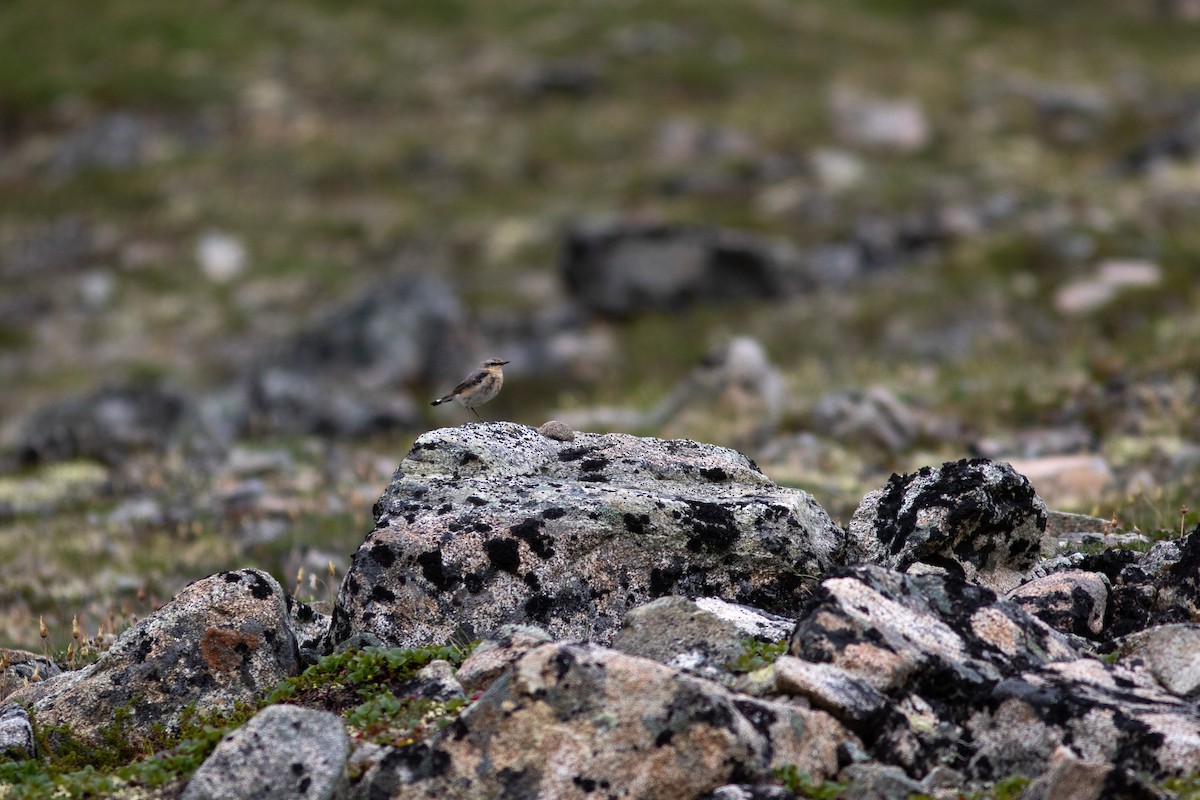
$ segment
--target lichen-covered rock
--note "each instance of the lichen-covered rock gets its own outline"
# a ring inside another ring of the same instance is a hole
[[[948,462],[939,467],[925,467],[910,475],[893,475],[888,483],[864,496],[848,527],[848,562],[863,561],[903,570],[922,562],[947,569],[998,590],[1012,589],[1041,555],[1048,511],[1028,481],[1005,463],[976,459]]]
[[[1136,784],[1135,773],[1144,772],[1159,779],[1193,770],[1200,757],[1200,708],[1163,690],[1141,661],[1109,666],[1098,660],[1078,658],[1068,639],[1011,601],[998,601],[991,591],[948,576],[905,575],[869,565],[845,570],[824,581],[800,619],[789,649],[799,658],[840,668],[887,696],[888,702],[871,726],[858,729],[870,754],[882,762],[901,767],[916,779],[938,765],[950,766],[977,783],[1018,775],[1034,778],[1047,773],[1057,749],[1064,746],[1084,762],[1103,766],[1112,785]]]
[[[346,782],[346,765],[349,752],[349,740],[341,719],[333,713],[287,705],[271,705],[264,709],[243,726],[226,735],[196,772],[182,794],[182,800],[222,800],[227,797],[245,800],[329,800]]]
[[[685,675],[656,662],[593,646],[551,643],[535,648],[516,661],[453,725],[422,743],[397,751],[385,758],[371,778],[370,795],[397,799],[446,798],[490,800],[497,797],[547,797],[582,800],[613,795],[644,800],[687,800],[699,798],[727,783],[757,779],[788,763],[820,779],[835,774],[838,743],[856,739],[824,712],[736,695],[711,682]]]
[[[790,656],[781,656],[771,665],[758,672],[746,676],[735,685],[738,690],[762,696],[781,695],[803,697],[815,707],[825,710],[855,731],[877,719],[888,700],[887,696],[863,680],[832,664],[806,661]]]
[[[376,526],[356,554],[335,606],[329,642],[334,644],[363,631],[391,645],[412,646],[487,635],[506,624],[534,624],[556,637],[611,642],[627,609],[665,595],[714,596],[781,614],[796,611],[815,579],[840,559],[844,535],[808,493],[774,485],[746,457],[727,449],[695,442],[580,433],[571,443],[547,439],[528,427],[507,422],[432,431],[419,438],[375,507]]]
[[[611,643],[613,649],[632,655],[648,658],[731,687],[735,676],[726,668],[744,652],[742,641],[746,637],[733,623],[703,609],[687,598],[673,596],[659,599],[630,611],[625,617],[623,626]]]
[[[1162,625],[1195,621],[1200,618],[1200,526],[1181,539],[1161,541],[1145,553],[1132,550],[1110,549],[1094,555],[1081,555],[1070,563],[1071,568],[1102,573],[1110,582],[1105,624],[1100,636],[1103,641],[1112,642],[1136,632]]]
[[[1200,762],[1200,713],[1195,706],[1165,693],[1149,676],[1121,665],[1110,667],[1093,658],[1053,664],[1000,681],[977,705],[964,725],[972,743],[967,768],[974,777],[992,781],[1010,775],[1034,777],[1046,772],[1059,746],[1068,746],[1080,759],[1131,775],[1143,773],[1159,779],[1191,773]]]
[[[62,671],[56,663],[48,657],[23,650],[0,648],[0,702],[12,693],[28,684],[48,679],[59,675]]]
[[[509,625],[500,628],[492,638],[481,641],[459,668],[455,677],[467,693],[484,690],[511,665],[529,651],[551,641],[549,635],[536,627]]]
[[[1079,570],[1063,570],[1027,582],[1008,593],[1007,597],[1057,630],[1094,639],[1103,632],[1107,604],[1109,581],[1104,574]]]
[[[1162,625],[1124,637],[1119,642],[1117,651],[1120,662],[1134,668],[1144,668],[1166,690],[1176,696],[1194,699],[1200,695],[1200,624],[1184,623]]]
[[[299,653],[289,622],[284,593],[277,582],[264,572],[248,569],[217,574],[186,586],[173,600],[122,634],[108,651],[92,665],[16,691],[8,700],[30,705],[52,748],[70,736],[85,743],[101,743],[111,732],[116,714],[120,717],[121,732],[129,742],[147,741],[156,727],[169,733],[177,728],[182,711],[193,703],[197,710],[231,710],[238,701],[252,701],[284,678],[299,672]]]
[[[846,569],[823,581],[793,634],[789,649],[792,655],[814,662],[831,663],[886,693],[906,686],[925,671],[979,686],[993,682],[1011,672],[1077,656],[1067,639],[1012,602],[999,601],[992,591],[951,577],[932,575],[911,576],[872,565]]]
[[[0,706],[0,760],[23,760],[35,756],[35,745],[33,731],[28,712],[23,706],[14,703]]]

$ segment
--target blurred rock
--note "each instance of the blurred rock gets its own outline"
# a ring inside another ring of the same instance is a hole
[[[1081,454],[1074,455],[1049,456],[1033,459],[1014,459],[1010,462],[1016,470],[1029,480],[1046,503],[1056,508],[1079,508],[1093,505],[1115,486],[1113,471],[1105,459],[1100,455]]]
[[[87,272],[80,276],[78,287],[78,295],[81,306],[87,311],[96,312],[106,309],[111,303],[116,287],[116,279],[110,270],[96,269]]]
[[[227,283],[241,276],[245,270],[247,258],[246,248],[240,239],[226,233],[210,232],[202,235],[197,242],[195,250],[195,258],[203,274],[214,283]]]
[[[592,95],[601,88],[603,75],[601,68],[595,62],[584,59],[564,59],[556,61],[547,61],[525,69],[516,77],[515,84],[520,93],[531,98],[539,98],[549,96],[558,96],[574,98],[583,98]]]
[[[6,761],[18,761],[33,758],[36,754],[34,733],[27,709],[19,705],[5,705],[0,708],[0,759]]]
[[[90,394],[73,397],[54,403],[34,413],[25,424],[14,449],[17,460],[26,466],[77,459],[90,459],[112,466],[119,466],[132,455],[146,451],[164,454],[172,446],[203,447],[213,444],[203,430],[190,424],[189,416],[195,416],[194,406],[185,396],[173,390],[156,386],[113,386]]]
[[[1190,107],[1164,129],[1153,135],[1140,145],[1132,149],[1118,160],[1116,167],[1117,172],[1138,174],[1153,173],[1175,163],[1191,161],[1200,151],[1200,111],[1192,101]]]
[[[831,97],[831,108],[835,133],[841,141],[850,146],[906,154],[914,153],[925,148],[931,140],[931,131],[927,118],[917,101],[907,98],[887,100],[865,96],[848,89],[837,89]]]
[[[655,149],[658,160],[670,164],[683,164],[709,158],[747,157],[753,155],[757,148],[753,138],[744,130],[710,125],[696,120],[676,118],[663,123],[657,131]]]
[[[749,447],[763,442],[776,431],[787,403],[788,393],[782,375],[769,358],[762,344],[750,337],[738,336],[710,351],[696,368],[660,403],[647,414],[645,424],[671,437],[701,429],[709,437],[741,447]]]
[[[567,232],[560,256],[560,267],[568,293],[586,309],[607,316],[626,317],[649,311],[676,310],[697,304],[721,304],[749,300],[779,300],[807,290],[812,284],[800,253],[790,244],[744,232],[688,226],[623,222],[599,222],[576,225]]]
[[[1069,283],[1059,288],[1054,297],[1054,305],[1061,315],[1071,317],[1087,315],[1109,305],[1127,290],[1153,288],[1158,286],[1162,279],[1161,268],[1152,262],[1112,260],[1100,263],[1091,277]]]
[[[142,165],[148,154],[149,126],[143,118],[129,112],[114,112],[87,123],[68,134],[61,142],[51,158],[48,167],[49,174],[56,178],[67,179],[83,171],[97,168],[118,171],[125,171]]]
[[[818,148],[809,155],[809,166],[815,178],[822,187],[832,192],[842,192],[853,188],[860,184],[866,173],[866,168],[862,160],[855,154],[844,150],[833,148]]]
[[[0,648],[0,703],[13,692],[28,684],[46,680],[61,674],[62,670],[50,657],[22,650]]]
[[[35,275],[56,274],[76,271],[86,264],[94,252],[96,240],[94,229],[77,216],[70,215],[61,217],[7,246],[0,255],[0,274],[10,279]]]
[[[826,394],[819,399],[811,413],[811,426],[821,434],[848,444],[870,445],[891,453],[901,452],[912,446],[923,428],[917,413],[886,388],[875,386],[864,391],[850,390]]]
[[[1016,431],[1005,435],[976,440],[972,445],[975,454],[994,460],[1035,459],[1053,455],[1076,454],[1092,451],[1096,445],[1096,435],[1082,424],[1070,424],[1059,427]]]

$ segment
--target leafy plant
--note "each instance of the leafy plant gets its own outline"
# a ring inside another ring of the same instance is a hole
[[[773,775],[791,792],[799,797],[808,798],[815,800],[827,800],[840,797],[846,788],[845,784],[827,780],[818,781],[809,774],[801,771],[793,763],[773,770]]]
[[[786,639],[775,642],[764,642],[751,638],[747,638],[742,641],[743,653],[725,667],[731,672],[738,673],[746,673],[754,671],[774,663],[777,658],[787,652],[788,643]]]

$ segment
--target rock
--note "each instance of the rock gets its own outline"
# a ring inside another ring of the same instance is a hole
[[[1104,573],[1111,583],[1106,625],[1102,635],[1106,642],[1158,625],[1187,622],[1200,618],[1200,525],[1181,540],[1159,541],[1148,553],[1119,549],[1107,550],[1095,555],[1084,555],[1072,567]]]
[[[15,446],[16,457],[25,466],[78,459],[92,459],[111,466],[119,466],[134,454],[145,451],[163,453],[173,446],[196,448],[215,446],[202,430],[192,425],[188,417],[194,414],[194,408],[187,398],[174,390],[152,386],[113,386],[89,394],[69,398],[45,407],[34,413],[25,424]]]
[[[40,275],[75,272],[86,266],[95,253],[97,236],[95,231],[78,216],[63,216],[31,232],[25,237],[6,247],[0,255],[0,274],[8,278],[22,278]]]
[[[542,630],[529,626],[506,625],[500,628],[492,639],[484,639],[458,669],[456,679],[466,692],[481,691],[487,687],[516,661],[529,651],[551,641],[550,637]]]
[[[739,231],[673,225],[614,222],[579,224],[567,232],[560,257],[560,267],[568,293],[587,310],[606,316],[627,317],[650,311],[671,311],[697,304],[721,304],[749,300],[780,300],[811,288],[801,255],[790,244]]]
[[[291,371],[276,366],[256,372],[246,387],[246,414],[241,424],[246,434],[282,434],[293,433],[313,434],[337,438],[359,438],[382,432],[416,427],[418,419],[415,403],[402,389],[393,392],[365,391],[355,387],[353,377],[347,374],[331,375],[320,372]]]
[[[1110,260],[1098,265],[1093,275],[1064,285],[1054,294],[1054,305],[1061,315],[1072,317],[1084,316],[1107,306],[1124,293],[1133,289],[1144,289],[1157,287],[1162,281],[1161,267],[1151,262]]]
[[[845,391],[828,393],[818,400],[811,414],[813,428],[824,435],[845,443],[874,446],[891,453],[902,452],[910,447],[922,430],[922,425],[915,412],[884,387],[872,387],[864,391]]]
[[[21,650],[0,648],[0,702],[12,693],[28,684],[46,680],[63,673],[56,663],[48,657]]]
[[[1066,745],[1084,761],[1121,772],[1120,783],[1135,783],[1134,775],[1144,774],[1156,779],[1193,772],[1200,756],[1200,715],[1195,706],[1162,692],[1149,677],[1119,665],[1109,668],[1094,658],[1052,664],[999,682],[973,712],[965,727],[974,742],[966,770],[976,778],[994,780],[1011,775],[1038,776],[1053,768],[1052,759],[1060,747]]]
[[[899,767],[869,762],[849,765],[838,774],[838,782],[846,784],[845,791],[838,796],[846,800],[908,800],[914,794],[920,795],[924,793],[922,784],[913,780]]]
[[[468,333],[460,300],[444,280],[423,275],[403,275],[378,283],[353,300],[329,310],[295,333],[279,352],[265,358],[245,377],[238,400],[243,429],[284,433],[312,433],[342,436],[363,436],[382,431],[415,427],[418,420],[415,404],[404,388],[415,383],[426,385],[460,379],[456,371],[447,375],[448,365],[466,362]]]
[[[734,780],[764,776],[774,767],[791,764],[821,780],[837,770],[837,742],[855,739],[823,712],[736,696],[710,682],[687,676],[658,663],[593,646],[554,643],[537,647],[520,658],[452,725],[423,742],[385,757],[368,791],[400,800],[427,798],[555,797],[571,800],[617,793],[646,800],[698,798]]]
[[[415,678],[414,684],[404,692],[409,696],[420,697],[442,702],[455,698],[461,698],[465,696],[464,688],[455,677],[455,667],[445,660],[438,659],[431,662],[419,670]]]
[[[1015,775],[1034,778],[1053,770],[1056,748],[1067,746],[1084,761],[1109,767],[1115,782],[1137,783],[1135,775],[1144,772],[1156,780],[1188,771],[1200,756],[1200,709],[1163,691],[1147,671],[1077,657],[1067,639],[1010,601],[997,601],[990,591],[949,577],[904,575],[872,566],[849,568],[824,581],[800,619],[790,645],[791,654],[806,661],[832,665],[868,683],[889,698],[876,722],[860,731],[866,748],[878,761],[903,768],[909,775],[920,775],[939,765],[951,767],[973,782],[990,782]]]
[[[294,634],[302,662],[306,664],[314,663],[322,654],[321,650],[328,632],[330,621],[330,615],[319,611],[310,605],[299,601],[288,595],[285,599],[289,616],[289,623]],[[328,608],[328,602],[321,604]]]
[[[79,743],[99,745],[112,735],[114,709],[128,709],[120,731],[130,744],[144,743],[161,734],[175,732],[185,709],[194,705],[197,711],[232,710],[236,703],[254,701],[284,678],[298,673],[300,665],[295,638],[288,621],[285,597],[277,582],[264,572],[250,569],[216,574],[186,586],[173,600],[123,633],[99,659],[86,667],[18,690],[8,700],[29,705],[41,727],[66,726]],[[70,744],[52,732],[47,739],[52,749]]]
[[[1103,630],[1110,582],[1104,574],[1079,570],[1065,570],[1034,579],[1010,591],[1006,597],[1060,632],[1092,638],[1098,637]]]
[[[780,656],[768,671],[772,674],[768,680],[773,684],[773,693],[806,698],[815,707],[826,711],[851,729],[857,730],[876,719],[889,699],[865,681],[832,664],[811,662],[788,656]]]
[[[674,436],[694,429],[720,441],[727,441],[743,447],[760,443],[776,433],[789,396],[782,375],[769,358],[763,345],[753,338],[739,335],[710,351],[669,396],[648,413],[645,424]]]
[[[612,649],[628,654],[651,659],[685,672],[729,686],[733,686],[734,676],[727,667],[745,652],[742,643],[744,636],[734,624],[700,608],[695,602],[683,597],[672,596],[660,598],[626,613],[622,627],[612,641]]]
[[[840,192],[855,188],[862,182],[868,171],[862,160],[852,152],[835,148],[818,148],[809,155],[809,165],[814,177],[821,186],[829,191]]]
[[[329,644],[366,631],[391,645],[413,646],[486,635],[506,624],[536,624],[556,637],[610,642],[627,610],[664,595],[713,596],[783,615],[799,606],[813,580],[840,559],[843,533],[807,493],[774,485],[744,456],[724,448],[692,442],[581,433],[570,444],[547,439],[528,427],[505,422],[431,431],[418,439],[375,507],[376,527],[356,553],[336,603]]]
[[[920,562],[939,566],[1000,589],[1013,588],[1042,553],[1047,509],[1028,481],[1005,463],[978,459],[946,463],[903,476],[893,475],[886,485],[864,496],[848,527],[848,561],[862,560],[902,570]]]
[[[915,100],[907,99],[886,100],[864,96],[854,91],[841,89],[834,92],[830,101],[834,127],[838,138],[847,145],[867,149],[909,154],[922,150],[929,144],[931,137],[930,126],[922,109]]]
[[[1157,626],[1119,639],[1117,651],[1120,663],[1135,668],[1140,667],[1149,672],[1165,690],[1178,697],[1194,698],[1200,695],[1200,625],[1193,623],[1182,623]]]
[[[1108,463],[1102,456],[1090,454],[1050,456],[1035,459],[1011,460],[1012,467],[1026,477],[1034,486],[1039,495],[1048,503],[1056,507],[1084,507],[1095,505],[1114,485],[1114,475]]]
[[[1104,797],[1140,797],[1141,793],[1127,793],[1121,790],[1127,787],[1109,784],[1109,777],[1113,775],[1113,769],[1107,764],[1084,761],[1069,746],[1058,746],[1049,758],[1049,768],[1021,793],[1021,797],[1030,800],[1098,800]],[[1147,798],[1157,796],[1148,791],[1144,794]]]
[[[553,440],[561,442],[568,442],[573,441],[575,437],[575,433],[568,424],[555,420],[550,420],[539,427],[537,430],[539,434]]]
[[[349,741],[341,719],[331,712],[280,704],[267,706],[242,727],[226,735],[195,773],[182,794],[182,800],[219,800],[236,797],[245,800],[330,800],[346,789],[347,779],[345,768],[349,753]]]
[[[118,171],[125,171],[140,166],[146,158],[149,140],[149,127],[145,120],[129,112],[115,112],[103,116],[73,131],[62,140],[49,162],[49,172],[54,178],[65,179],[70,178],[83,171],[97,168]]]
[[[876,566],[844,568],[822,582],[793,632],[788,652],[808,661],[835,666],[881,692],[893,692],[917,681],[922,672],[932,671],[946,679],[949,691],[952,681],[982,687],[1018,670],[1077,656],[1067,639],[1014,603],[998,600],[993,592],[953,577],[932,575],[911,576]]]
[[[14,703],[0,706],[0,760],[24,760],[34,757],[36,752],[33,730],[27,709]]]
[[[210,232],[201,236],[195,247],[195,258],[204,276],[215,283],[228,283],[241,275],[245,270],[247,255],[245,245],[237,238],[228,234],[214,232]]]
[[[797,796],[782,786],[735,784],[729,784],[718,788],[703,798],[703,800],[796,800]]]
[[[787,638],[794,627],[795,620],[746,606],[728,602],[714,597],[698,597],[693,601],[699,609],[709,612],[733,625],[739,632],[743,638],[750,638],[763,642],[777,642]]]

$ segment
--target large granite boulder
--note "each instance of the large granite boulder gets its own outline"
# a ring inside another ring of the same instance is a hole
[[[740,453],[696,442],[581,433],[568,443],[546,438],[530,427],[494,422],[433,431],[419,437],[375,507],[376,526],[356,554],[335,604],[329,644],[366,633],[389,645],[412,646],[487,635],[505,624],[536,624],[555,637],[609,643],[628,609],[664,595],[711,596],[784,615],[794,614],[817,579],[840,560],[844,534],[807,492],[776,486]]]
[[[214,575],[186,586],[173,600],[126,631],[95,663],[15,691],[7,700],[30,707],[51,748],[68,744],[68,739],[100,745],[111,740],[114,724],[127,742],[134,745],[177,730],[185,709],[230,711],[237,703],[255,701],[284,678],[299,673],[299,652],[289,621],[286,596],[277,582],[262,571],[247,569]]]

